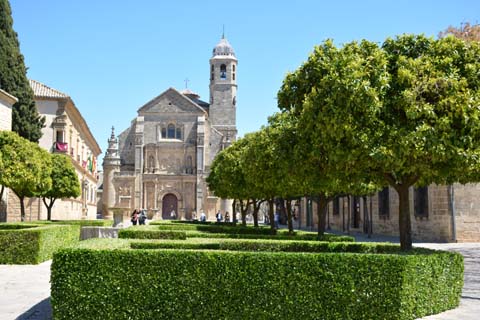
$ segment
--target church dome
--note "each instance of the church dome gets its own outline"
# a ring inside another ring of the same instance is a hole
[[[213,52],[213,57],[218,56],[231,56],[235,57],[235,54],[233,48],[227,40],[223,37],[222,38],[218,44],[214,47]]]

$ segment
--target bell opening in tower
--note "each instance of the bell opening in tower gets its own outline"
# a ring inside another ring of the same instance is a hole
[[[226,65],[224,64],[223,63],[220,67],[220,79],[225,80],[226,78]]]

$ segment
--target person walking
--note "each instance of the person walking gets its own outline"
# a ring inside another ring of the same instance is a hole
[[[217,222],[221,222],[223,218],[221,211],[219,210],[216,215]]]
[[[138,218],[139,224],[140,225],[145,225],[145,223],[147,219],[146,211],[147,210],[143,209],[139,211],[141,212],[140,213]]]
[[[203,210],[201,210],[200,217],[200,221],[202,222],[206,222],[206,216]]]
[[[278,211],[276,211],[274,215],[274,219],[275,229],[279,229],[279,225],[280,215]]]
[[[138,210],[136,209],[135,208],[131,215],[131,221],[133,225],[137,225],[138,217]]]

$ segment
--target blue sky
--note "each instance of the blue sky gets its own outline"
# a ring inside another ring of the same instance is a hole
[[[267,117],[277,111],[276,95],[287,72],[295,70],[308,56],[314,46],[329,38],[340,44],[356,40],[366,39],[377,42],[402,33],[422,33],[433,37],[450,25],[458,26],[463,22],[479,23],[480,1],[444,0],[390,1],[384,0],[338,1],[238,1],[84,0],[80,1],[48,0],[37,1],[11,0],[15,28],[18,34],[29,77],[70,95],[83,115],[104,153],[111,126],[115,126],[117,134],[128,127],[138,108],[170,87],[185,88],[185,78],[189,79],[188,88],[200,94],[203,100],[208,101],[209,65],[212,49],[220,39],[224,24],[226,37],[232,45],[239,61],[238,68],[237,126],[240,135],[257,130],[267,122]]]

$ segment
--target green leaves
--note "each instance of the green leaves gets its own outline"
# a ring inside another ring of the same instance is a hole
[[[47,219],[51,220],[51,209],[53,206],[56,199],[61,198],[78,197],[81,193],[80,183],[76,172],[70,158],[61,154],[51,154],[52,166],[50,178],[52,182],[51,187],[43,189],[38,195],[43,197],[43,201],[48,211]],[[47,203],[46,199],[50,199],[49,203]]]
[[[339,48],[334,47],[330,40],[317,47],[306,62],[297,70],[286,77],[278,94],[279,109],[297,116],[298,143],[294,150],[303,155],[305,166],[317,172],[315,190],[334,191],[336,186],[342,186],[344,191],[349,193],[370,190],[376,185],[410,186],[415,183],[422,185],[459,181],[463,183],[479,181],[480,125],[480,94],[479,90],[480,46],[477,42],[466,43],[461,40],[451,37],[436,40],[420,35],[404,35],[387,40],[381,46],[365,40],[346,44]]]
[[[8,0],[0,0],[0,88],[16,97],[19,101],[13,105],[12,112],[12,129],[21,136],[33,142],[38,142],[42,134],[41,130],[45,125],[45,117],[40,117],[35,106],[33,92],[27,79],[23,56],[20,51],[17,35],[13,29],[13,21],[11,15],[11,9]]]
[[[15,132],[2,131],[0,134],[0,152],[2,160],[2,166],[0,169],[0,184],[12,189],[17,195],[26,196],[34,196],[46,189],[51,188],[51,180],[50,176],[51,170],[51,161],[50,154],[38,146],[38,145],[20,137]]]
[[[393,245],[373,244],[276,241],[214,240],[202,243],[171,241],[132,241],[133,250],[119,244],[115,249],[107,243],[118,240],[95,239],[81,243],[82,248],[64,249],[54,255],[52,266],[52,306],[55,319],[239,319],[311,319],[320,317],[324,319],[413,319],[458,306],[462,285],[463,270],[462,255],[454,253],[416,249],[410,254],[397,254],[400,247]]]

